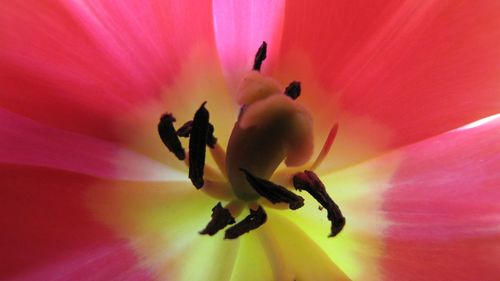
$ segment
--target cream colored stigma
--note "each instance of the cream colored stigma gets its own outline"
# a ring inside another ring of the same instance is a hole
[[[236,196],[241,199],[247,201],[257,200],[259,196],[249,184],[240,168],[246,169],[258,177],[268,180],[283,160],[287,166],[298,166],[308,161],[313,152],[312,116],[306,108],[284,94],[284,89],[274,79],[267,77],[256,71],[251,71],[243,79],[238,90],[237,102],[242,106],[241,113],[232,131],[227,148],[226,161],[226,170],[229,181]]]

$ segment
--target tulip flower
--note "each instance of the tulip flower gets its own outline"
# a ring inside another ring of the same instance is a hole
[[[500,188],[500,2],[492,0],[466,1],[233,1],[229,0],[195,1],[28,0],[0,2],[0,280],[499,280]],[[256,50],[266,41],[267,52]]]

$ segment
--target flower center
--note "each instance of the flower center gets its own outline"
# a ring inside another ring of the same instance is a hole
[[[312,116],[307,109],[295,101],[300,95],[301,87],[300,82],[294,81],[283,91],[276,81],[259,73],[262,63],[266,57],[267,45],[264,41],[256,54],[253,70],[244,77],[237,92],[237,101],[241,107],[240,113],[232,130],[225,155],[223,149],[217,145],[217,140],[214,136],[214,126],[210,123],[208,111],[204,102],[195,114],[193,120],[185,123],[177,132],[173,125],[175,118],[170,114],[165,114],[161,117],[158,129],[161,139],[169,150],[174,153],[179,160],[184,160],[187,156],[178,137],[189,137],[189,151],[188,155],[189,177],[196,188],[214,189],[214,182],[204,180],[206,147],[208,146],[222,173],[227,176],[228,185],[235,197],[225,208],[220,202],[212,209],[212,219],[201,233],[213,235],[230,224],[235,223],[235,218],[241,209],[234,206],[251,205],[250,214],[238,223],[226,230],[225,238],[233,239],[265,223],[268,217],[258,201],[264,198],[273,204],[284,203],[294,210],[304,206],[304,199],[285,188],[268,180],[283,161],[288,166],[298,166],[308,162],[313,152]],[[337,206],[328,194],[324,186],[314,172],[306,171],[293,175],[293,182],[296,189],[308,191],[328,212],[328,218],[332,223],[330,236],[334,236],[341,231],[345,223],[345,219]],[[329,137],[320,155],[312,167],[317,165],[328,151],[334,137]]]

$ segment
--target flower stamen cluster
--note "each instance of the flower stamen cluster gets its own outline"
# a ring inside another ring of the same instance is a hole
[[[224,239],[234,239],[264,224],[267,220],[267,214],[259,202],[262,198],[274,204],[286,204],[292,210],[296,210],[304,206],[304,198],[284,187],[269,180],[280,163],[284,161],[287,166],[299,166],[308,161],[313,151],[312,118],[309,111],[294,101],[301,95],[301,84],[297,81],[292,82],[282,92],[277,82],[260,74],[262,63],[266,57],[267,45],[264,41],[256,53],[253,69],[244,79],[239,89],[238,101],[242,107],[230,137],[226,153],[217,143],[214,133],[214,127],[210,122],[210,112],[205,108],[206,102],[201,105],[194,115],[193,120],[187,122],[176,131],[174,127],[175,118],[169,112],[163,115],[158,126],[160,137],[168,149],[176,155],[179,160],[184,160],[188,154],[189,177],[193,185],[198,189],[203,189],[210,194],[221,194],[213,190],[218,184],[210,180],[206,181],[204,177],[205,170],[210,169],[205,163],[207,145],[223,176],[227,176],[227,182],[219,185],[224,189],[229,189],[233,192],[221,192],[225,194],[231,193],[230,202],[224,208],[219,201],[213,208],[210,222],[199,234],[215,235],[219,231],[233,224],[225,233]],[[329,195],[320,179],[312,170],[319,166],[331,147],[338,128],[335,124],[320,154],[309,170],[290,175],[290,181],[298,191],[305,190],[328,211],[328,218],[331,222],[331,237],[336,235],[344,228],[345,220],[339,208]],[[249,207],[250,213],[242,220],[236,223],[236,219],[245,204]],[[179,137],[189,138],[189,153],[185,152]]]

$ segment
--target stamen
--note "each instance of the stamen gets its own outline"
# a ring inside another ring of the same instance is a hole
[[[235,220],[228,209],[222,207],[220,201],[216,206],[212,208],[212,213],[210,222],[207,225],[203,230],[198,233],[203,234],[201,235],[207,234],[212,236],[230,224],[234,224]]]
[[[332,146],[337,134],[338,130],[338,123],[337,123],[333,125],[325,142],[320,153],[318,155],[316,159],[312,165],[309,169],[313,171],[319,167],[328,154]]]
[[[224,149],[218,144],[215,144],[214,148],[210,149],[210,152],[212,156],[221,173],[225,176],[227,176],[226,165],[225,160],[226,162],[226,153]]]
[[[301,83],[298,81],[293,81],[287,86],[285,90],[285,94],[294,100],[295,100],[300,96],[301,92]]]
[[[189,177],[196,188],[199,189],[203,186],[204,183],[203,176],[205,161],[207,138],[209,130],[209,113],[204,107],[206,103],[205,101],[196,112],[193,119],[192,127],[190,135],[189,148],[190,151],[189,156]]]
[[[209,122],[209,128],[207,144],[211,149],[210,151],[212,156],[216,163],[221,173],[226,177],[225,159],[226,155],[224,149],[217,143],[217,139],[214,135],[214,126]],[[191,133],[193,121],[187,121],[182,127],[177,130],[177,135],[181,137],[189,137]]]
[[[267,220],[267,215],[264,210],[260,205],[256,211],[250,209],[250,214],[241,221],[235,225],[231,227],[226,230],[224,239],[234,239],[250,231],[259,227],[264,224]]]
[[[224,239],[234,239],[264,224],[267,220],[267,215],[260,203],[295,210],[304,206],[304,198],[282,186],[268,180],[282,161],[288,166],[302,166],[312,155],[312,120],[309,111],[289,99],[296,100],[301,94],[301,84],[298,80],[291,82],[284,91],[285,97],[281,94],[282,88],[276,81],[259,73],[267,54],[267,44],[264,40],[256,53],[253,68],[244,78],[238,90],[238,102],[241,106],[240,112],[229,141],[227,154],[218,143],[214,133],[215,129],[209,119],[210,115],[203,102],[194,115],[193,120],[187,122],[176,131],[172,123],[176,121],[172,114],[167,113],[161,116],[158,131],[163,142],[170,151],[189,166],[189,177],[194,186],[212,197],[224,201],[231,201],[224,208],[219,201],[212,209],[211,219],[200,234],[212,236],[229,225],[236,224],[225,230]],[[314,172],[306,170],[293,176],[293,184],[298,191],[305,190],[319,202],[319,209],[326,208],[331,224],[330,237],[337,235],[345,225],[345,218],[336,204],[328,194],[324,185]],[[315,170],[322,162],[330,150],[338,130],[338,124],[335,124],[330,131],[327,139],[319,155],[310,169]],[[210,147],[211,154],[222,174],[206,164],[206,146]],[[235,224],[235,217],[239,216],[244,206],[250,207],[250,214]],[[189,137],[189,152],[185,151],[178,137]],[[288,172],[288,183],[297,169],[293,172]],[[268,200],[258,201],[259,197],[263,197]],[[245,169],[253,170],[258,176]]]
[[[178,132],[176,132],[179,137],[185,137],[185,138],[189,137],[190,133],[191,133],[193,121],[191,120],[187,122],[176,131]]]
[[[345,224],[345,218],[342,214],[338,206],[331,198],[328,194],[324,185],[315,173],[311,171],[305,170],[304,173],[297,173],[293,178],[293,182],[296,189],[300,191],[305,190],[312,196],[327,210],[328,214],[328,218],[331,222],[331,232],[329,237],[333,237],[337,235],[343,228]]]
[[[177,135],[180,137],[184,137],[186,138],[190,136],[192,128],[193,122],[194,121],[187,121],[182,127],[177,130]],[[214,135],[214,127],[210,122],[209,124],[209,128],[207,144],[209,147],[214,148],[217,142],[217,138]]]
[[[175,131],[173,124],[176,120],[171,113],[166,113],[161,116],[160,121],[158,125],[158,132],[162,141],[168,149],[170,151],[174,153],[176,157],[180,160],[185,160],[185,152]]]
[[[283,187],[279,185],[275,184],[270,181],[257,177],[253,175],[248,171],[241,168],[239,169],[245,173],[248,182],[255,190],[258,194],[264,197],[270,201],[274,204],[279,203],[288,203],[291,210],[296,210],[304,205],[304,199]]]
[[[261,69],[262,62],[266,59],[267,53],[267,43],[264,41],[259,48],[255,56],[254,64],[253,66],[253,70],[260,71]]]
[[[207,139],[207,144],[210,148],[214,149],[216,144],[217,144],[217,138],[215,138],[214,133],[214,126],[210,123],[209,123]]]
[[[205,163],[204,168],[204,174],[203,172],[204,179],[215,181],[219,181],[224,180],[224,178],[222,174],[216,169]],[[187,152],[187,157],[184,161],[184,162],[189,169],[189,152]]]

